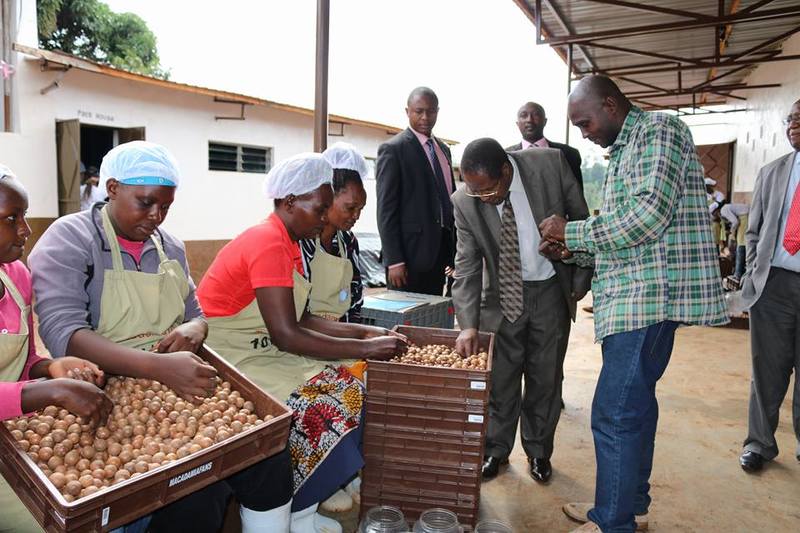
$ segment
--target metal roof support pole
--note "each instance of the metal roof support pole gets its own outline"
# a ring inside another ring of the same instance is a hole
[[[573,45],[569,43],[567,54],[567,96],[569,96],[571,89],[571,80],[573,65]],[[566,119],[565,130],[565,143],[569,145],[570,127],[570,121],[568,115]]]
[[[327,148],[328,108],[328,75],[330,0],[317,0],[316,62],[315,84],[314,129],[314,151],[321,152]]]
[[[541,44],[544,40],[542,36],[542,27],[541,4],[541,0],[536,0],[535,5],[535,13],[536,39],[536,45]]]

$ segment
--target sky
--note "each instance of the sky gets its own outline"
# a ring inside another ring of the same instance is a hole
[[[548,46],[535,46],[535,27],[511,0],[331,0],[329,63],[329,113],[405,127],[407,123],[404,108],[409,91],[420,84],[430,86],[439,96],[440,112],[434,134],[461,142],[461,146],[478,137],[492,136],[506,146],[520,140],[515,122],[517,109],[528,100],[544,105],[549,119],[544,135],[562,143],[565,137],[566,87],[566,65]],[[314,100],[316,0],[194,0],[103,0],[116,12],[134,12],[144,19],[157,38],[162,67],[171,70],[171,80],[235,92],[311,108]],[[572,128],[569,142],[587,156],[602,154],[599,148],[581,139],[578,130]],[[462,150],[456,147],[453,155],[457,160]]]

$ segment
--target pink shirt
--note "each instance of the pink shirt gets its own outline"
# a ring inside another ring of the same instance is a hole
[[[433,146],[444,175],[446,189],[449,195],[453,194],[452,185],[452,172],[450,166],[444,153],[434,138]],[[420,142],[425,153],[428,157],[432,170],[433,168],[433,162],[430,157],[427,144],[429,137],[416,131],[412,128],[408,128],[413,132]]]
[[[130,241],[119,236],[116,236],[122,250],[124,250],[130,254],[138,265],[141,261],[141,257],[143,250],[146,241]]]
[[[0,382],[0,420],[4,420],[21,415],[21,392],[24,385],[30,382],[29,375],[32,366],[43,359],[35,353],[34,330],[32,312],[29,312],[28,321],[29,342],[27,362],[17,382]],[[14,334],[19,333],[21,312],[8,290],[4,290],[4,296],[0,299],[0,334]],[[0,265],[17,288],[26,304],[30,306],[32,293],[31,276],[26,266],[19,260],[14,262]]]
[[[533,143],[529,143],[527,140],[523,139],[521,143],[522,150],[534,147],[543,148],[549,148],[549,142],[543,137]]]

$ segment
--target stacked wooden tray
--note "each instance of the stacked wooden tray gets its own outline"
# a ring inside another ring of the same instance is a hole
[[[369,361],[367,377],[367,395],[364,428],[364,445],[365,465],[361,488],[361,513],[374,506],[389,505],[399,507],[408,519],[415,520],[423,510],[435,507],[443,507],[456,513],[462,525],[474,525],[478,517],[481,474],[487,423],[494,336],[489,333],[480,333],[480,348],[488,353],[487,370],[480,370],[432,367],[382,361]],[[454,347],[459,331],[399,325],[395,330],[407,336],[416,345],[440,344]]]

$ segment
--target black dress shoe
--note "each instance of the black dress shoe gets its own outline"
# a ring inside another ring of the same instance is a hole
[[[552,468],[550,460],[545,458],[529,458],[530,474],[536,482],[544,483],[548,482],[552,474]]]
[[[740,457],[740,464],[743,470],[747,472],[755,472],[759,471],[763,468],[764,458],[759,454],[755,452],[751,451],[744,451]]]
[[[508,458],[502,459],[491,456],[487,456],[484,461],[482,468],[482,479],[487,480],[492,479],[498,475],[500,466],[504,464],[508,464]]]

